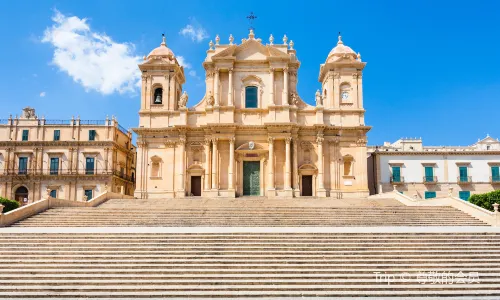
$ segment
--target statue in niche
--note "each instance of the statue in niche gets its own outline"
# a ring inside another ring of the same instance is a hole
[[[154,99],[154,104],[162,104],[162,88],[158,88],[156,89],[155,90],[154,97],[155,101]]]
[[[292,92],[290,96],[290,103],[288,104],[293,105],[297,105],[299,101],[298,100],[298,95],[294,92]]]
[[[215,100],[213,96],[211,91],[209,91],[207,97],[207,103],[209,106],[213,106],[215,102]]]
[[[180,109],[181,108],[185,108],[187,104],[188,99],[188,95],[186,91],[184,91],[181,96],[178,103]]]
[[[320,93],[319,90],[317,90],[315,96],[316,102],[316,106],[322,106],[322,98]]]

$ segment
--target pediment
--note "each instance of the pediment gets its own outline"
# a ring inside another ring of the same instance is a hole
[[[214,59],[220,59],[229,58],[239,60],[268,60],[269,57],[278,57],[288,59],[289,57],[287,54],[281,51],[270,45],[263,45],[260,40],[252,39],[246,39],[242,44],[229,46],[229,47],[211,57]]]
[[[500,142],[491,137],[487,136],[489,137],[484,138],[484,139],[477,142],[476,145],[479,144],[491,144],[500,143]]]

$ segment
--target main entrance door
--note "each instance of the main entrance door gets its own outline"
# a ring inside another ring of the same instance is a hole
[[[243,195],[247,195],[258,196],[260,195],[260,162],[256,161],[243,161]]]
[[[191,176],[191,192],[193,196],[201,196],[201,176]]]
[[[302,178],[302,196],[312,196],[312,175],[303,175]]]

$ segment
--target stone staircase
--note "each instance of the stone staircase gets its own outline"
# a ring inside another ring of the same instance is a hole
[[[375,200],[360,199],[339,201],[313,199],[277,200],[258,199],[243,201],[239,200],[201,199],[169,200],[136,200],[119,199],[111,200],[97,207],[54,208],[11,225],[15,227],[109,227],[122,226],[126,227],[157,226],[187,227],[196,226],[208,226],[223,227],[227,226],[244,227],[289,227],[312,226],[317,227],[372,226],[487,226],[487,224],[469,215],[451,207],[437,206],[405,206],[394,200],[379,199]]]
[[[148,298],[195,298],[306,297],[325,297],[337,299],[344,297],[381,297],[378,299],[413,299],[427,297],[450,297],[447,299],[500,299],[500,233],[256,233],[157,233],[153,234],[135,233],[2,233],[0,235],[0,298],[9,299],[47,298],[56,299],[83,298],[117,299]]]

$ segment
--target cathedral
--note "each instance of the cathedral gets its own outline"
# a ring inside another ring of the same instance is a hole
[[[224,197],[229,198],[251,196],[274,198],[306,197],[335,198],[363,197],[368,195],[366,134],[371,128],[365,125],[362,86],[362,72],[366,63],[361,61],[361,56],[344,44],[340,35],[336,45],[327,56],[325,62],[319,66],[319,81],[322,88],[313,95],[303,96],[315,101],[315,106],[308,105],[297,92],[298,72],[300,65],[294,45],[285,35],[279,43],[271,36],[266,44],[251,31],[238,45],[231,34],[228,44],[222,44],[218,35],[210,44],[203,65],[205,72],[205,95],[192,107],[187,107],[188,93],[182,89],[186,79],[184,70],[171,49],[167,47],[165,36],[159,47],[153,49],[139,66],[142,74],[141,103],[138,128],[133,129],[138,134],[137,175],[135,197],[142,198]]]

